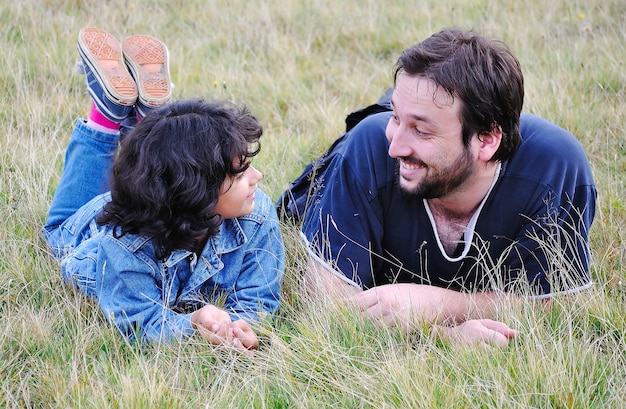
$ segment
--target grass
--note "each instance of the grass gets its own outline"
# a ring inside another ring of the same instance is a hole
[[[171,0],[133,1],[27,0],[16,3],[0,0],[0,96],[0,407],[62,407],[361,408],[448,407],[479,408],[599,408],[624,406],[626,363],[626,192],[624,175],[626,171],[626,4],[621,0],[493,1],[489,0],[404,2],[215,0],[210,2]],[[58,264],[48,258],[39,233],[63,166],[63,155],[74,121],[87,113],[89,101],[80,76],[73,73],[78,29],[92,24],[121,37],[142,32],[160,37],[170,47],[175,98],[217,97],[246,103],[264,124],[263,150],[254,164],[264,172],[263,189],[274,198],[343,131],[345,115],[376,100],[390,84],[391,68],[400,51],[445,26],[473,28],[506,41],[521,61],[526,81],[525,109],[571,130],[587,149],[600,195],[592,236],[594,288],[586,293],[557,300],[547,311],[528,304],[520,311],[502,310],[502,318],[522,334],[504,350],[452,349],[419,328],[410,336],[373,326],[353,311],[305,296],[297,278],[302,269],[302,253],[294,227],[284,225],[288,256],[283,310],[273,325],[263,324],[261,350],[251,359],[211,347],[198,338],[168,345],[130,345],[117,335],[94,304],[62,285]]]

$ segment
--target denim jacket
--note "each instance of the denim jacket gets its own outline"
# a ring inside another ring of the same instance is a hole
[[[192,312],[208,303],[222,306],[230,315],[232,320],[243,319],[251,323],[266,313],[275,313],[279,307],[284,266],[284,248],[278,220],[272,202],[266,194],[257,189],[254,212],[235,219],[224,220],[218,234],[209,239],[199,257],[193,252],[185,250],[175,250],[164,260],[155,259],[155,240],[151,237],[129,234],[115,238],[111,226],[98,226],[95,217],[110,198],[108,193],[96,197],[81,208],[56,231],[44,233],[61,262],[61,272],[64,280],[88,295],[95,298],[108,319],[114,323],[126,337],[150,341],[184,337],[194,333],[190,320]]]

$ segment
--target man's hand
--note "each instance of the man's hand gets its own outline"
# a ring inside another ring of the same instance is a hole
[[[338,279],[316,262],[311,261],[307,270],[308,276],[312,276],[311,283],[315,279],[315,294],[319,293],[328,295],[332,298],[354,303],[370,320],[385,325],[398,325],[408,333],[424,325],[433,328],[433,332],[454,344],[479,344],[483,346],[506,346],[509,340],[517,335],[517,331],[510,328],[504,323],[490,319],[495,317],[500,306],[504,305],[508,308],[518,308],[522,301],[518,296],[499,292],[490,292],[464,293],[434,286],[406,283],[381,285],[364,291],[359,290]]]
[[[495,347],[507,347],[508,341],[518,335],[517,331],[509,327],[504,323],[488,319],[480,319],[478,320],[469,320],[457,326],[450,327],[437,325],[432,327],[432,333],[449,342],[454,346],[468,345],[477,346],[488,348]]]
[[[244,320],[231,321],[229,314],[225,311],[212,305],[206,305],[193,313],[191,317],[192,326],[199,332],[204,339],[214,345],[219,345],[227,347],[231,347],[247,355],[252,355],[252,351],[258,347],[258,339],[249,325]]]
[[[398,324],[407,330],[419,324],[442,324],[461,323],[472,319],[495,318],[499,309],[503,306],[507,308],[518,308],[522,301],[518,296],[499,292],[488,292],[465,293],[433,286],[405,283],[407,284],[389,284],[372,288],[351,297],[365,314],[373,320]]]
[[[449,307],[450,299],[459,293],[437,287],[414,284],[390,284],[372,288],[355,295],[351,298],[366,316],[373,320],[388,324],[398,324],[408,332],[424,321],[430,324],[445,322],[455,318]]]

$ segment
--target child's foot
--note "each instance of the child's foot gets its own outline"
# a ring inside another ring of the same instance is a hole
[[[153,37],[146,35],[133,35],[124,40],[122,48],[125,61],[138,89],[138,96],[135,108],[141,117],[145,117],[150,110],[161,106],[169,102],[171,98],[171,83],[170,79],[168,50],[164,43]]]
[[[99,111],[106,117],[114,122],[120,122],[126,118],[132,110],[138,95],[137,87],[122,58],[121,46],[115,37],[101,29],[91,27],[79,30],[78,49],[82,60],[89,92]]]

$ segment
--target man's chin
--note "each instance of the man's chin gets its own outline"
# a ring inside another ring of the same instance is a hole
[[[406,180],[401,178],[398,183],[398,186],[403,196],[407,197],[416,198],[421,198],[421,191],[418,186],[416,186],[412,184]]]

